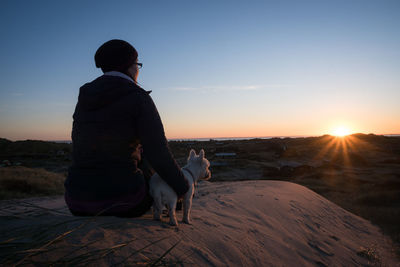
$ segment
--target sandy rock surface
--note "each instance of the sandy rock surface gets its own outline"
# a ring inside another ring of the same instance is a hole
[[[0,262],[27,263],[92,264],[101,266],[148,263],[194,266],[366,266],[400,266],[399,262],[392,251],[393,246],[389,240],[381,234],[378,228],[367,221],[348,212],[305,187],[293,183],[277,181],[245,181],[243,182],[203,182],[198,186],[192,212],[192,225],[181,224],[177,227],[172,227],[167,224],[168,218],[163,218],[162,222],[153,221],[150,212],[141,218],[127,219],[112,217],[99,217],[93,218],[73,217],[66,207],[62,197],[27,199],[23,201],[0,201],[0,238],[1,258]],[[182,219],[182,213],[178,211],[178,219]]]

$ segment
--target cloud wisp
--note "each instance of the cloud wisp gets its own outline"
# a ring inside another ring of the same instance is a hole
[[[289,85],[283,84],[269,84],[265,85],[239,85],[228,86],[230,85],[224,86],[218,85],[214,86],[186,87],[187,86],[177,87],[171,87],[167,89],[170,89],[168,90],[186,92],[184,91],[191,92],[215,92],[236,91],[254,91],[272,89],[286,88],[290,86]]]

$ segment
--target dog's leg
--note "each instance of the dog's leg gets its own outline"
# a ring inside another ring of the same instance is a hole
[[[187,194],[187,197],[185,197],[183,205],[184,207],[183,218],[183,222],[187,224],[191,224],[190,215],[192,203],[193,194]]]
[[[178,224],[176,216],[176,206],[177,200],[176,198],[172,200],[171,200],[169,204],[168,203],[169,210],[169,214],[170,220],[169,224],[173,226],[177,226]]]
[[[155,199],[154,198],[153,207],[153,219],[159,221],[161,220],[161,216],[162,208],[161,198],[159,197]]]

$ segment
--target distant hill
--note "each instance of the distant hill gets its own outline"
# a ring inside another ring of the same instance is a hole
[[[32,140],[16,141],[11,141],[4,138],[0,138],[0,156],[20,156],[22,155],[55,154],[59,151],[69,154],[72,150],[72,145],[68,143],[61,143],[49,141]],[[306,146],[307,150],[314,149],[319,150],[321,146],[325,145],[337,137],[326,135],[316,137],[282,138],[243,140],[229,140],[221,141],[220,143],[238,144],[253,143],[258,140],[257,145],[258,148],[264,150],[279,150],[287,146]],[[373,149],[390,151],[400,155],[400,142],[398,142],[400,137],[392,137],[380,135],[356,133],[350,136],[355,140],[365,141],[361,143],[359,141],[356,146],[359,148],[366,145],[373,145]],[[170,145],[174,148],[184,142],[170,141]],[[197,141],[194,144],[201,144],[205,142]],[[205,143],[214,143],[206,141]]]
[[[71,144],[51,142],[47,141],[34,140],[16,141],[11,141],[0,137],[0,156],[17,156],[26,155],[49,154],[55,154],[59,151],[63,151],[65,153],[70,153],[72,149]]]

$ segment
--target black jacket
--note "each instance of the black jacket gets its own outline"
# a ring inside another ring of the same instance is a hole
[[[126,79],[119,77],[103,75],[95,80],[80,87],[78,102],[73,117],[72,141],[73,147],[73,162],[70,168],[65,184],[66,191],[73,199],[98,200],[116,197],[126,194],[135,193],[145,185],[143,174],[137,168],[137,162],[131,156],[138,143],[142,144],[145,157],[154,169],[174,190],[179,197],[188,191],[188,185],[183,174],[170,152],[160,117],[156,108],[148,92]]]

